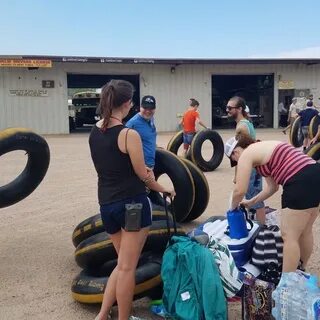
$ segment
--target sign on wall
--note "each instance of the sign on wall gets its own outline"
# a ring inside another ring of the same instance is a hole
[[[44,89],[13,89],[8,91],[10,96],[27,97],[47,97],[48,95],[48,90]]]
[[[303,98],[307,98],[310,94],[310,90],[308,89],[296,89],[295,92],[295,96],[298,97]]]
[[[42,80],[42,88],[54,88],[54,80]]]
[[[26,67],[45,68],[51,68],[52,66],[52,62],[51,60],[31,59],[0,59],[0,67]]]
[[[281,89],[285,90],[294,89],[294,81],[290,80],[280,80],[278,83],[278,88]]]

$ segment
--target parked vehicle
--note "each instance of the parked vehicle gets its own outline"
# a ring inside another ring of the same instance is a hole
[[[72,131],[85,125],[92,125],[96,123],[100,118],[99,101],[100,103],[100,93],[91,91],[86,91],[84,92],[79,92],[74,94],[72,98],[68,100],[69,112],[69,125],[70,131]],[[128,115],[124,120],[124,124],[126,122],[139,111],[139,106],[134,105],[131,109]]]
[[[72,104],[74,111],[74,118],[75,128],[81,127],[85,124],[94,124],[101,118],[97,114],[97,108],[99,104],[100,99],[100,95],[99,93],[87,91],[88,92],[81,92],[74,94],[72,100]]]

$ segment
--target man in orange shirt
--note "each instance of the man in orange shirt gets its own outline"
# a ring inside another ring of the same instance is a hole
[[[207,129],[206,125],[200,120],[200,116],[198,111],[199,103],[198,101],[192,98],[191,97],[189,107],[182,117],[180,124],[182,125],[183,129],[183,134],[184,152],[186,157],[189,148],[191,144],[193,138],[196,132],[196,123],[200,123],[199,124],[206,129]]]

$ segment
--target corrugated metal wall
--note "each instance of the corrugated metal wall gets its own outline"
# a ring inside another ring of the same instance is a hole
[[[200,101],[200,111],[202,119],[211,126],[211,75],[216,74],[274,74],[275,83],[274,102],[277,106],[278,96],[277,83],[280,75],[281,80],[293,80],[296,89],[310,89],[314,95],[316,104],[320,95],[320,65],[314,65],[191,65],[180,65],[175,67],[175,72],[171,74],[171,65],[92,64],[84,63],[55,63],[52,69],[27,70],[23,68],[0,68],[0,129],[12,126],[20,126],[29,127],[40,133],[68,133],[67,81],[66,77],[67,73],[92,74],[140,74],[140,96],[151,94],[156,97],[158,106],[156,116],[157,127],[159,131],[170,131],[175,130],[178,122],[176,115],[184,111],[187,105],[189,98],[194,97]],[[50,96],[37,98],[29,97],[13,97],[9,95],[9,89],[41,89],[41,80],[55,80],[55,89],[48,89]],[[277,111],[274,115],[274,123],[276,127],[278,118]]]
[[[26,68],[0,68],[0,95],[1,99],[0,108],[0,129],[11,127],[25,127],[30,128],[39,133],[56,134],[69,133],[68,122],[66,75],[62,70],[57,68],[47,69],[29,70]],[[48,97],[27,97],[11,96],[8,90],[25,89],[42,89],[42,80],[55,80],[55,88],[48,89]]]

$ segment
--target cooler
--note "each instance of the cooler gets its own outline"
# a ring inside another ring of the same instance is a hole
[[[230,251],[238,268],[244,265],[251,259],[253,243],[259,231],[260,226],[256,223],[253,223],[253,228],[249,232],[248,236],[246,238],[238,239],[231,239],[228,235],[224,234],[228,227],[228,223],[227,219],[218,219],[212,222],[206,222],[201,228],[204,233],[208,234],[209,237],[213,237],[218,238],[225,242],[227,244]]]

